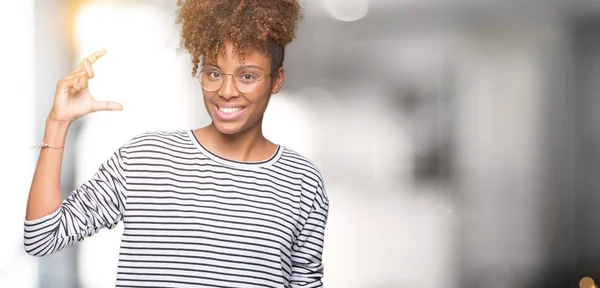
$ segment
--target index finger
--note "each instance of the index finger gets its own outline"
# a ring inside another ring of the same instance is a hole
[[[86,59],[90,61],[91,65],[92,64],[98,60],[100,58],[105,55],[107,51],[106,50],[105,48],[102,49],[97,51],[92,54],[86,58]]]

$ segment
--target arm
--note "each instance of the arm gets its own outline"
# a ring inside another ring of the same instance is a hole
[[[121,209],[124,178],[122,160],[118,154],[105,163],[96,176],[76,191],[61,206],[60,175],[62,166],[64,143],[70,124],[75,120],[91,112],[107,110],[121,110],[122,106],[115,102],[102,102],[94,100],[88,88],[88,80],[94,77],[92,64],[106,53],[105,49],[94,53],[82,61],[73,72],[58,82],[52,109],[46,121],[46,127],[43,141],[53,147],[41,148],[40,154],[30,189],[25,219],[25,248],[30,254],[43,255],[62,249],[74,239],[79,240],[104,226],[109,226],[120,218],[117,212]]]
[[[58,251],[96,233],[103,228],[113,229],[122,220],[126,199],[126,166],[123,148],[113,153],[112,157],[103,163],[96,174],[77,189],[65,200],[44,216],[38,217],[39,213],[26,218],[24,225],[24,239],[25,249],[28,254],[36,256],[44,256]],[[51,190],[46,191],[40,190],[38,194],[42,196],[35,199],[33,191],[29,201],[34,205],[36,200],[43,199],[45,192],[56,192]],[[47,211],[53,206],[36,204]],[[32,208],[32,211],[39,211]],[[51,200],[56,201],[53,197]]]
[[[50,214],[58,208],[62,199],[60,189],[60,177],[64,148],[43,148],[40,152],[35,172],[33,178],[28,198],[26,214],[26,220],[34,220]],[[62,145],[65,141],[68,129],[70,125],[71,121],[59,121],[50,116],[46,121],[46,129],[43,142],[57,146]]]
[[[324,237],[329,207],[329,202],[320,182],[317,187],[317,192],[311,209],[307,217],[304,225],[294,244],[292,252],[292,275],[290,284],[292,288],[306,288],[323,287],[322,279],[324,267],[322,263],[322,256],[324,244]]]

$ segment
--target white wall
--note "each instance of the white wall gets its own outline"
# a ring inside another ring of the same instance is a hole
[[[116,101],[124,106],[124,111],[93,113],[81,119],[85,124],[77,140],[76,183],[82,183],[94,174],[101,163],[110,157],[111,153],[130,138],[145,131],[190,129],[208,122],[199,86],[191,76],[191,62],[187,54],[178,54],[176,50],[179,44],[178,31],[175,25],[175,1],[167,5],[158,1],[126,2],[108,1],[89,1],[76,12],[75,27],[76,62],[103,47],[109,52],[94,65],[95,77],[90,83],[92,94],[98,99]],[[109,287],[114,285],[117,268],[120,239],[123,228],[122,224],[113,230],[104,230],[79,244],[79,265],[82,287]]]
[[[0,48],[0,83],[2,89],[2,111],[0,115],[0,157],[2,161],[0,165],[2,203],[0,211],[0,219],[2,219],[2,231],[0,239],[0,287],[35,287],[37,280],[37,260],[26,255],[23,248],[23,223],[28,192],[32,174],[36,150],[27,148],[42,140],[34,138],[34,87],[33,70],[34,6],[32,0],[23,0],[19,1],[0,1],[0,35],[2,35],[2,44]]]

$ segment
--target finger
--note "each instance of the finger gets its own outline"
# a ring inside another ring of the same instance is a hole
[[[94,74],[92,68],[92,64],[100,58],[106,54],[106,49],[102,49],[100,50],[95,52],[81,61],[75,68],[72,73],[75,73],[81,71],[85,71],[89,74],[88,75],[89,78],[93,78]]]
[[[85,76],[80,77],[79,80],[81,84],[82,89],[87,89],[88,87],[88,83],[89,79],[86,74]]]
[[[73,81],[72,87],[75,91],[79,91],[83,89],[82,88],[81,78],[75,78],[71,81]]]
[[[83,76],[86,76],[87,78],[87,72],[83,70],[78,70],[80,71],[75,71],[63,78],[63,80],[66,80],[79,78]]]
[[[82,90],[88,88],[88,79],[87,75],[84,74],[79,77],[73,79],[74,83],[73,88],[74,88],[79,91],[80,90]]]
[[[76,78],[72,76],[70,77],[66,77],[60,80],[57,84],[57,89],[61,89],[61,90],[65,89],[69,91],[70,91],[70,89],[74,88],[75,80]]]
[[[84,59],[80,64],[78,68],[80,71],[84,71],[87,75],[88,78],[93,78],[94,76],[94,72],[90,60],[86,59]]]
[[[123,106],[119,103],[111,101],[96,101],[92,102],[91,110],[92,112],[101,111],[118,111],[123,109]]]
[[[62,79],[58,82],[58,87],[61,88],[68,89],[68,91],[72,92],[71,89],[75,90],[77,91],[87,87],[88,83],[87,78],[87,73],[84,71],[80,71],[68,75],[68,76]]]
[[[97,60],[106,54],[107,50],[103,48],[103,49],[97,51],[92,54],[85,59],[86,61],[87,59],[90,63],[91,64],[95,63]]]

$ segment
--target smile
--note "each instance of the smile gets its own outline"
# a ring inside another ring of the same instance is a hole
[[[244,112],[246,107],[245,106],[229,107],[220,107],[217,105],[214,106],[218,109],[215,109],[216,111],[215,115],[218,120],[225,121],[230,121],[235,120]]]
[[[225,108],[219,107],[218,109],[222,112],[226,114],[234,114],[238,112],[239,112],[245,108],[243,107],[238,107],[228,108],[230,107]]]

